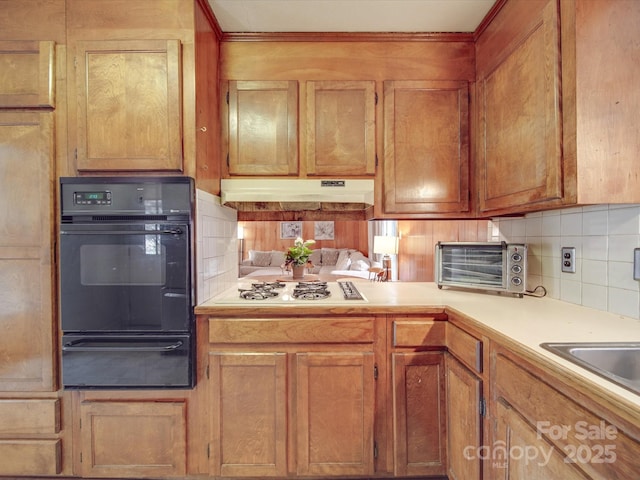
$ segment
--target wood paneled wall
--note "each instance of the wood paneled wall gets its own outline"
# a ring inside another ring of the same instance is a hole
[[[398,258],[399,276],[399,281],[434,281],[434,254],[435,244],[439,241],[488,241],[488,220],[435,221],[399,221],[398,227],[401,235]]]
[[[293,245],[294,239],[280,239],[280,221],[263,221],[261,222],[238,222],[244,231],[244,239],[243,258],[248,258],[248,250],[279,250],[284,251]],[[313,248],[351,248],[359,250],[368,256],[368,226],[366,221],[334,221],[334,240],[318,240]],[[302,238],[306,240],[314,238],[315,221],[302,221]]]
[[[488,220],[474,220],[444,221],[432,220],[420,221],[402,220],[397,223],[401,236],[398,259],[400,281],[421,281],[430,282],[434,280],[434,254],[435,244],[439,241],[487,241],[489,237]],[[243,258],[248,258],[248,250],[279,250],[284,251],[294,243],[292,239],[280,239],[280,221],[267,221],[265,222],[239,222],[244,231]],[[367,256],[369,252],[367,221],[334,221],[334,240],[318,240],[314,248],[353,248],[361,251]],[[314,221],[303,221],[303,239],[314,238]]]

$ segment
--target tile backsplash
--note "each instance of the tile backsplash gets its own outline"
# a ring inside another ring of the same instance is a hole
[[[633,279],[634,248],[640,247],[640,205],[597,205],[529,214],[520,218],[496,218],[489,222],[489,239],[493,241],[523,242],[529,245],[529,273],[527,279],[527,288],[531,290],[538,285],[544,286],[548,296],[564,301],[635,318],[640,318],[640,282]],[[561,271],[561,247],[576,247],[576,273],[566,273]]]
[[[197,190],[196,195],[196,303],[201,303],[235,284],[238,274],[237,221],[237,212],[233,209],[221,205],[220,198],[201,190]]]

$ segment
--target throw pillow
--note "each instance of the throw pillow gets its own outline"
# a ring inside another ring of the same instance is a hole
[[[252,263],[254,266],[265,267],[269,267],[271,260],[271,252],[255,251]]]
[[[321,250],[314,250],[310,256],[309,255],[309,260],[314,266],[318,266],[318,268],[321,264]]]
[[[335,266],[337,271],[338,270],[346,270],[349,268],[350,262],[350,258],[348,250],[340,250],[339,253]]]
[[[270,266],[273,267],[279,267],[284,264],[285,260],[286,257],[284,252],[280,251],[275,251],[275,250],[271,252],[271,257]]]
[[[339,253],[340,253],[338,249],[326,248],[322,248],[322,265],[325,266],[329,265],[330,266],[336,265],[338,258]]]

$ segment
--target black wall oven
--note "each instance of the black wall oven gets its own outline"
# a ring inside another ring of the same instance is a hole
[[[193,275],[193,214],[195,193],[192,179],[184,177],[82,177],[78,178],[61,178],[60,271],[60,303],[62,332],[62,382],[65,388],[190,388],[194,386],[195,345]]]

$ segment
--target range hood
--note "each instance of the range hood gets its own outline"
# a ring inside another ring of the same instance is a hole
[[[364,210],[372,206],[374,201],[374,181],[370,179],[340,179],[336,180],[320,179],[252,179],[221,179],[221,200],[223,204],[235,208],[240,211],[267,211],[336,210]]]

